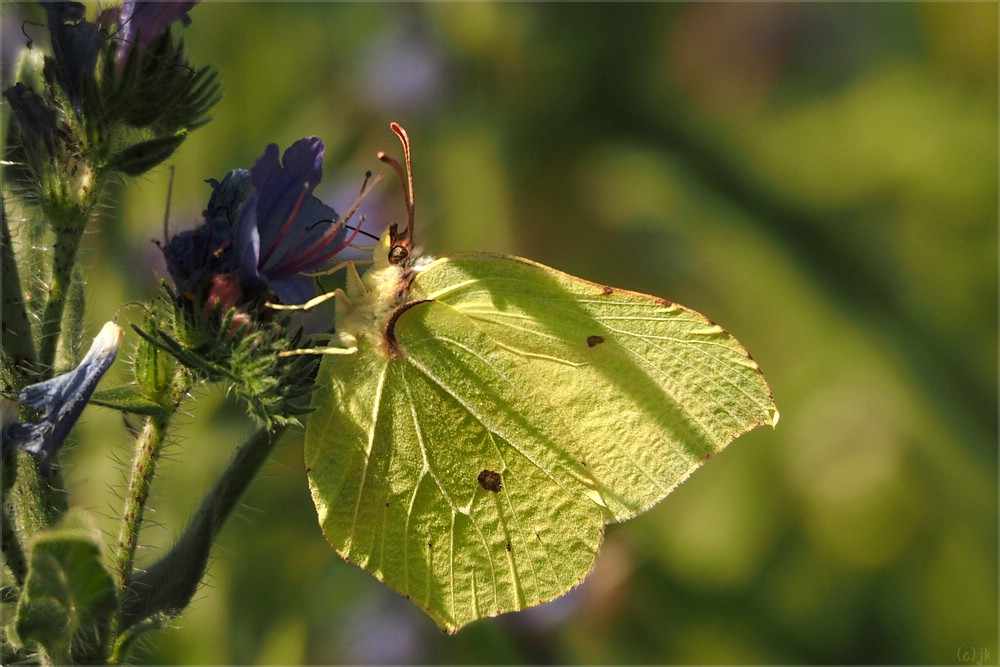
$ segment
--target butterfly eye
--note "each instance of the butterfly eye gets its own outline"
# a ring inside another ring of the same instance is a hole
[[[396,245],[391,247],[388,256],[389,263],[393,265],[398,265],[407,259],[410,253],[407,247],[403,245]]]

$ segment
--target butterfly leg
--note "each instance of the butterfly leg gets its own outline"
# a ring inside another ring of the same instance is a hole
[[[337,297],[338,293],[344,294],[342,289],[337,290],[319,295],[302,304],[282,304],[269,301],[265,303],[266,307],[276,310],[296,310],[307,311],[331,299]]]
[[[340,262],[331,268],[319,271],[311,272],[306,272],[304,275],[311,277],[321,277],[335,274],[340,271],[353,264],[371,264],[373,260],[346,260],[348,261]],[[349,247],[361,250],[373,250],[373,247],[357,246],[352,244],[348,244]]]
[[[283,357],[290,356],[311,354],[320,355],[349,355],[357,352],[357,348],[356,341],[353,336],[345,336],[335,335],[335,341],[341,342],[341,346],[332,346],[312,348],[302,348],[280,352],[278,355]]]
[[[346,267],[346,283],[347,291],[339,289],[317,296],[303,304],[295,305],[287,305],[268,302],[266,306],[278,310],[298,310],[307,311],[331,299],[335,300],[335,318],[337,322],[341,322],[353,308],[349,294],[364,296],[369,291],[362,280],[353,262],[347,262]],[[280,352],[278,356],[290,356],[304,354],[317,354],[340,355],[354,354],[357,350],[357,340],[353,335],[342,332],[336,332],[333,337],[334,345],[322,347],[294,349]]]
[[[290,356],[306,354],[354,354],[357,350],[356,339],[352,336],[336,332],[334,336],[334,345],[324,347],[308,348],[302,348],[280,352],[279,356]],[[293,305],[276,304],[269,302],[265,305],[276,310],[296,310],[307,311],[331,299],[335,299],[335,306],[339,309],[342,302],[349,306],[348,298],[344,290],[338,288],[337,290],[317,296],[303,304]]]

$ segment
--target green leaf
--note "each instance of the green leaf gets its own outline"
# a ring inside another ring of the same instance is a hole
[[[95,392],[91,398],[91,403],[124,412],[143,415],[161,415],[168,414],[172,411],[172,407],[165,407],[148,397],[136,388],[129,386],[122,386]]]
[[[117,600],[113,579],[102,564],[99,543],[100,534],[92,518],[81,510],[70,510],[57,528],[35,534],[30,544],[29,569],[17,611],[16,629],[21,641],[35,641],[42,645],[56,664],[103,662],[102,650],[105,645],[111,619],[117,608]]]
[[[305,455],[311,490],[324,533],[338,552],[423,608],[443,630],[452,632],[477,619],[533,606],[554,599],[582,581],[593,567],[606,523],[628,519],[652,506],[741,433],[778,420],[771,393],[756,363],[730,334],[698,313],[656,297],[593,284],[522,258],[481,254],[447,256],[433,261],[408,259],[393,267],[388,259],[410,249],[391,232],[381,243],[373,266],[360,281],[349,269],[347,298],[338,302],[337,333],[350,354],[332,354],[323,359],[306,434]]]

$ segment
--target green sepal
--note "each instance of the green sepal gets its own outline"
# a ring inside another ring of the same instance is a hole
[[[171,135],[163,136],[133,144],[110,158],[107,168],[132,176],[138,176],[150,170],[169,158],[173,153],[183,142],[187,135],[187,131],[183,130]]]
[[[113,121],[122,121],[130,127],[148,129],[158,134],[173,133],[179,130],[193,130],[208,122],[207,112],[221,97],[216,73],[209,68],[195,69],[188,63],[182,40],[174,40],[169,29],[145,49],[133,49],[123,65],[114,59],[108,59],[104,65],[101,80],[106,109],[115,114]]]
[[[113,578],[101,563],[100,533],[91,516],[85,512],[75,509],[68,512],[57,527],[35,534],[29,545],[29,570],[17,609],[16,631],[21,642],[34,641],[41,645],[55,664],[102,663],[111,621],[118,608]]]
[[[143,393],[130,386],[122,386],[95,392],[91,398],[91,403],[123,412],[147,416],[164,415],[170,414],[173,410],[172,406],[164,406],[153,400]]]
[[[237,395],[244,399],[251,414],[270,429],[280,425],[298,425],[297,417],[309,411],[308,398],[311,394],[318,361],[314,355],[281,356],[281,352],[302,348],[302,329],[291,332],[291,316],[261,307],[249,309],[259,318],[236,327],[232,324],[239,311],[232,309],[224,314],[217,309],[208,314],[195,307],[185,298],[175,302],[174,321],[150,319],[143,327],[133,326],[145,345],[157,349],[164,356],[169,355],[192,372],[196,378],[209,382],[221,382],[229,384]]]
[[[133,361],[133,371],[136,381],[149,397],[160,397],[169,391],[173,375],[175,363],[174,357],[158,346],[151,343],[146,338],[142,337],[137,344],[136,351]],[[153,327],[153,322],[151,318],[146,324]]]

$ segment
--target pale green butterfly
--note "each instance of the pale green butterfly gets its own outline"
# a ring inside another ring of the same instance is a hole
[[[444,631],[453,632],[472,621],[545,603],[579,584],[593,567],[606,523],[627,520],[651,507],[730,441],[761,424],[777,425],[778,413],[759,367],[732,336],[700,314],[660,298],[591,283],[523,258],[483,253],[422,257],[413,254],[413,195],[408,138],[396,123],[391,126],[403,143],[407,170],[381,152],[378,157],[394,167],[407,192],[408,227],[402,231],[391,225],[374,251],[373,266],[362,275],[349,263],[345,290],[336,294],[336,347],[308,351],[324,353],[306,431],[305,456],[310,488],[323,531],[336,551],[424,609]]]

